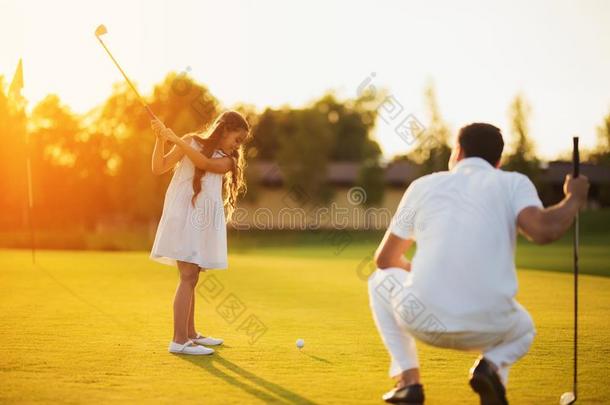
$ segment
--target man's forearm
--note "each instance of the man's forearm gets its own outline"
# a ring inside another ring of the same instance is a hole
[[[407,271],[410,271],[411,269],[411,262],[408,260],[403,256],[401,256],[397,267],[399,267]]]
[[[391,261],[377,260],[377,265],[380,269],[393,268],[400,268],[410,272],[411,268],[411,263],[405,256],[401,256]]]
[[[383,269],[394,267],[400,268],[410,272],[411,269],[411,263],[406,258],[404,254],[413,244],[413,239],[404,239],[392,234],[392,232],[388,229],[380,245],[375,253],[375,263],[378,268]]]
[[[549,238],[554,241],[560,238],[571,226],[574,219],[580,208],[581,203],[571,194],[564,198],[561,202],[553,206],[546,208],[543,212],[545,226],[549,233]]]

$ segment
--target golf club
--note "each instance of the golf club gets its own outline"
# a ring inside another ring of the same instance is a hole
[[[108,32],[104,24],[102,24],[97,27],[95,31],[95,35],[98,40],[110,57],[125,79],[129,85],[133,90],[141,103],[148,113],[152,119],[157,119],[157,118],[148,105],[140,95],[139,93],[128,77],[114,57],[100,37]]]
[[[574,286],[574,312],[573,363],[573,391],[563,393],[560,398],[560,405],[567,405],[574,404],[577,399],[577,361],[578,339],[578,276],[579,272],[578,259],[579,235],[579,216],[577,212],[574,224],[573,249]],[[576,178],[579,176],[580,162],[579,156],[578,137],[573,137],[573,177]]]

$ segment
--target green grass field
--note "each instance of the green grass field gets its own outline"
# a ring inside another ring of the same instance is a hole
[[[167,354],[167,345],[171,337],[171,304],[177,278],[176,269],[149,261],[146,252],[41,251],[38,255],[38,265],[32,267],[28,250],[0,250],[0,282],[3,292],[0,298],[0,403],[33,402],[92,403],[172,403],[181,402],[215,404],[242,403],[381,403],[378,396],[392,385],[387,376],[388,357],[375,330],[368,307],[366,283],[359,275],[374,244],[360,241],[338,253],[327,243],[234,249],[230,257],[230,271],[202,274],[197,299],[197,322],[199,331],[224,338],[227,344],[210,357],[190,358]],[[556,404],[561,393],[571,389],[572,279],[569,274],[523,269],[519,271],[520,291],[519,300],[532,312],[539,333],[530,353],[513,368],[510,378],[509,400],[517,404]],[[608,350],[610,309],[610,277],[583,276],[581,284],[580,404],[610,402]],[[467,384],[467,371],[476,355],[437,349],[419,345],[428,404],[479,403]],[[251,334],[239,325],[254,315],[267,329],[254,343]],[[222,313],[227,299],[238,298],[245,311],[233,322]],[[570,245],[560,243],[556,248],[569,260],[561,267],[570,268]],[[606,248],[597,260],[602,269],[610,263],[610,252]],[[300,337],[307,343],[302,351],[295,348],[295,340]],[[521,267],[528,261],[527,252],[520,260]],[[542,258],[530,257],[529,262],[538,264]],[[214,281],[218,295],[209,292]]]

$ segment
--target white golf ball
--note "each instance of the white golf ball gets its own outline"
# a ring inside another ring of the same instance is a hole
[[[299,339],[296,340],[296,344],[297,348],[301,349],[302,347],[303,349],[305,342],[304,344],[304,340],[299,338]]]
[[[574,393],[572,392],[566,392],[562,394],[560,398],[560,405],[568,405],[572,403],[575,399]]]

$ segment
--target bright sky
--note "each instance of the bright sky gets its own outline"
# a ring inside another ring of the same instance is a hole
[[[610,109],[610,2],[602,0],[546,1],[366,1],[214,1],[16,1],[0,0],[0,74],[10,81],[19,57],[24,59],[24,93],[32,106],[49,93],[56,93],[77,112],[85,112],[109,96],[113,83],[122,79],[92,34],[100,23],[107,25],[106,43],[144,94],[170,71],[183,71],[189,66],[192,77],[206,85],[228,107],[242,101],[259,107],[289,105],[300,106],[322,95],[328,89],[335,89],[343,96],[355,98],[359,84],[374,71],[374,86],[385,86],[408,112],[426,122],[423,91],[430,79],[435,83],[441,112],[454,131],[466,123],[480,120],[497,124],[508,134],[507,108],[515,95],[521,91],[532,105],[531,128],[539,153],[545,159],[571,148],[571,136],[579,134],[585,147],[595,145],[595,129]],[[388,156],[409,150],[391,127],[380,120],[375,135]]]

